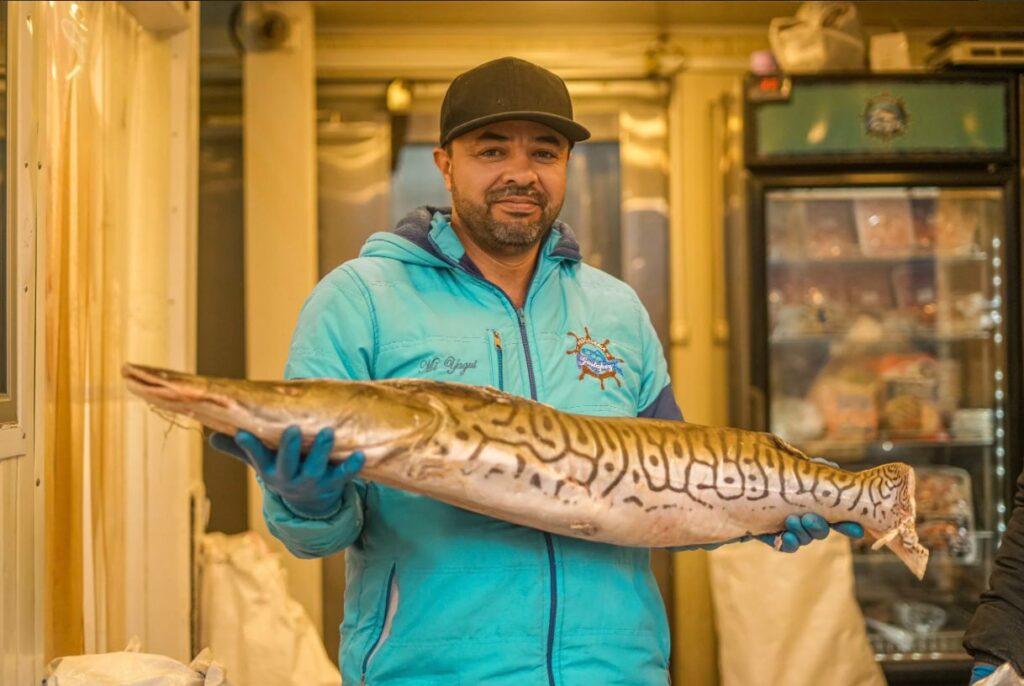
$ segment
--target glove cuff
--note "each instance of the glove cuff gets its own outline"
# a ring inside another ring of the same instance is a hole
[[[288,510],[297,517],[306,519],[322,521],[332,519],[338,515],[344,507],[343,491],[333,503],[328,503],[328,507],[320,508],[313,504],[309,503],[296,504],[281,497],[281,501]]]

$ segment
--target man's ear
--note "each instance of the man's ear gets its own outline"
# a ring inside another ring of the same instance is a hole
[[[451,159],[446,149],[442,147],[436,147],[433,151],[433,157],[435,165],[441,173],[445,183],[446,188],[450,193],[451,189],[451,174],[452,168]]]

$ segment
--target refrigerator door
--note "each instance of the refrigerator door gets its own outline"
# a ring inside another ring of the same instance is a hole
[[[917,472],[918,531],[933,556],[923,583],[913,578],[894,556],[869,551],[870,540],[854,545],[857,592],[879,661],[967,659],[960,645],[963,631],[988,578],[996,543],[1007,519],[1009,485],[1016,473],[1006,426],[1012,383],[1007,356],[1008,339],[1017,340],[1015,309],[1017,280],[1015,240],[1007,243],[1009,181],[1001,185],[818,185],[778,182],[760,187],[762,240],[753,249],[763,253],[764,287],[752,300],[764,324],[766,374],[762,375],[771,431],[801,447],[808,455],[828,458],[854,471],[894,460],[910,463]]]

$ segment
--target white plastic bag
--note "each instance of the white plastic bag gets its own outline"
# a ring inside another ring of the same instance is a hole
[[[277,555],[271,552],[257,533],[250,532],[231,536],[219,533],[204,534],[201,544],[202,591],[201,595],[200,644],[210,646],[235,682],[247,686],[338,686],[341,681],[340,673],[328,657],[321,638],[300,604],[288,595],[285,572]]]
[[[976,683],[975,686],[1024,686],[1024,679],[1018,674],[1009,662],[1003,664],[992,674]]]
[[[47,667],[47,676],[43,681],[44,686],[230,686],[222,666],[212,660],[211,651],[207,648],[200,652],[188,667],[166,656],[138,652],[140,648],[139,639],[133,638],[124,651],[102,654],[60,657],[51,661]]]
[[[804,2],[798,9],[795,17],[775,18],[769,24],[769,41],[776,60],[784,72],[809,72],[862,69],[865,65],[865,43],[856,9],[853,2]]]

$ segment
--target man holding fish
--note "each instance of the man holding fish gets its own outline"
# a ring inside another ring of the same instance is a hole
[[[423,378],[492,387],[580,415],[682,419],[671,388],[663,351],[643,307],[629,286],[583,263],[573,231],[557,219],[564,198],[567,164],[573,145],[590,135],[573,117],[569,92],[559,76],[521,59],[503,58],[479,66],[454,79],[442,104],[440,144],[433,157],[452,197],[452,208],[417,208],[391,232],[372,235],[357,259],[339,266],[316,287],[304,306],[290,347],[287,378],[381,379]],[[269,529],[299,557],[319,557],[347,548],[345,608],[340,662],[344,683],[477,685],[666,684],[670,646],[665,610],[649,565],[649,549],[616,546],[547,533],[499,520],[359,478],[365,455],[357,452],[340,462],[329,461],[335,434],[329,427],[304,447],[299,429],[292,426],[273,449],[247,431],[213,434],[212,445],[252,465],[264,490],[264,513]],[[824,518],[801,509],[786,519],[786,532],[757,537],[788,553],[830,532]],[[841,521],[834,527],[851,537],[864,534],[859,524]],[[524,430],[521,441],[544,441]]]

